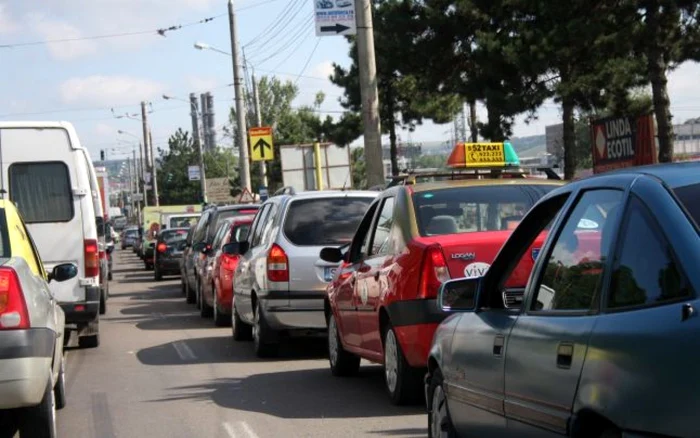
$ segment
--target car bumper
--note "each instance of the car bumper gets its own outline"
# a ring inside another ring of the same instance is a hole
[[[407,361],[413,367],[426,367],[428,357],[435,331],[442,320],[446,318],[447,314],[438,309],[436,300],[405,300],[395,302],[386,307],[390,320]]]
[[[61,302],[59,304],[65,314],[65,320],[66,324],[81,323],[92,322],[97,316],[99,311],[100,299],[100,287],[85,287],[86,301],[66,302]]]
[[[159,271],[165,273],[180,274],[180,259],[156,259],[156,265]]]
[[[326,330],[327,326],[324,311],[324,300],[326,296],[326,291],[301,292],[297,291],[269,291],[264,295],[258,295],[265,312],[266,319],[271,328],[278,330]]]
[[[50,375],[50,371],[56,340],[55,331],[43,328],[41,329],[17,330],[4,331],[0,333],[0,409],[10,409],[38,405],[41,401]]]

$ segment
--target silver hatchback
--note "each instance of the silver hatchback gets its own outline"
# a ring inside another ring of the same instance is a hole
[[[332,279],[338,265],[323,261],[318,257],[321,249],[328,246],[341,246],[349,243],[368,206],[379,193],[368,191],[320,191],[274,196],[262,205],[249,232],[247,242],[231,244],[237,246],[236,251],[241,257],[234,276],[234,298],[232,310],[233,339],[239,340],[254,339],[256,355],[263,357],[275,354],[281,334],[326,331],[326,321],[324,315],[324,301],[326,286]]]

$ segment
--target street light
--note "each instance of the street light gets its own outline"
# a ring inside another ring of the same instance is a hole
[[[200,42],[194,42],[194,47],[199,50],[211,50],[228,56],[232,56],[231,53],[225,51],[212,46],[206,43]]]
[[[193,119],[193,130],[197,127],[197,132],[192,133],[196,136],[199,159],[200,180],[202,201],[205,205],[207,202],[207,198],[205,170],[203,150],[202,139],[202,131],[204,128],[204,119],[203,117],[192,100],[188,101],[184,99],[169,95],[163,94],[162,96],[164,100],[177,100],[189,103],[191,108],[191,115]],[[199,117],[201,120],[201,128],[199,127],[199,123],[195,123]]]

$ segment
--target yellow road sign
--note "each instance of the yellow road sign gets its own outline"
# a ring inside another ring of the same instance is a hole
[[[504,143],[465,143],[464,146],[466,167],[496,167],[505,166],[506,157]]]
[[[272,127],[254,127],[249,129],[249,138],[251,150],[251,157],[252,161],[269,161],[274,158],[272,132]]]

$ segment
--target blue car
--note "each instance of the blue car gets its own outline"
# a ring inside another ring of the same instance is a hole
[[[437,305],[450,314],[437,329],[430,352],[425,388],[430,436],[497,437],[700,437],[698,420],[700,376],[696,369],[700,361],[700,268],[700,163],[677,163],[638,167],[601,174],[557,188],[542,198],[520,223],[483,277],[453,280],[443,284]],[[537,259],[526,285],[507,289],[503,286],[522,256]],[[527,251],[533,241],[545,232],[547,238],[539,251]]]

